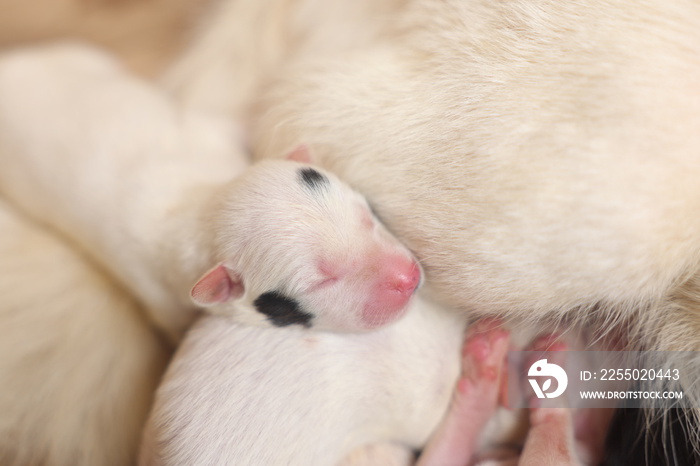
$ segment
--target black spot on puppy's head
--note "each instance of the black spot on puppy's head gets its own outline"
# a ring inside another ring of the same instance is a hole
[[[277,291],[272,291],[261,294],[253,303],[259,312],[266,316],[271,323],[276,326],[281,327],[298,324],[308,328],[311,327],[311,322],[314,316],[304,311],[297,301]]]
[[[299,173],[300,179],[302,184],[311,190],[318,191],[325,188],[329,183],[328,178],[316,170],[312,168],[300,168]]]

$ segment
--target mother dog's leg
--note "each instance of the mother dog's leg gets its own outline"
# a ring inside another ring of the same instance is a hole
[[[237,134],[227,120],[188,113],[172,105],[164,95],[149,85],[131,77],[100,51],[73,44],[62,44],[41,48],[20,50],[0,56],[0,191],[32,216],[55,227],[78,243],[110,270],[145,302],[154,319],[174,339],[193,316],[188,289],[213,259],[198,253],[197,244],[208,241],[210,232],[192,231],[197,219],[178,214],[178,208],[205,217],[208,209],[186,208],[208,202],[209,191],[201,189],[200,185],[226,181],[248,165]]]
[[[0,200],[0,326],[0,464],[7,466],[121,466],[134,463],[142,426],[150,406],[153,391],[164,368],[168,352],[149,327],[139,308],[122,290],[96,271],[94,266],[46,231],[21,216],[5,202]]]

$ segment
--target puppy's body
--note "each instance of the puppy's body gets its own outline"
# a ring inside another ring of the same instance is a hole
[[[122,132],[142,124],[127,117],[125,125],[110,128],[107,115],[84,114],[85,119],[67,117],[66,113],[79,108],[60,100],[85,90],[86,82],[109,84],[117,67],[99,55],[84,62],[83,81],[62,81],[72,91],[51,97],[50,88],[31,83],[32,72],[26,76],[23,105],[17,105],[5,92],[0,100],[0,120],[9,125],[2,133],[2,177],[27,195],[24,212],[34,216],[36,223],[14,212],[3,199],[0,232],[0,285],[3,294],[0,303],[1,353],[0,364],[0,464],[11,466],[50,465],[60,466],[120,466],[135,464],[141,433],[158,382],[171,351],[154,329],[155,313],[138,305],[132,297],[136,289],[127,291],[93,262],[85,259],[77,250],[94,252],[94,232],[124,232],[128,227],[119,216],[118,201],[100,197],[107,182],[94,171],[67,184],[57,181],[67,175],[65,168],[74,138],[83,139],[75,154],[109,174],[115,175],[115,164],[102,165],[93,155],[122,149],[133,141]],[[75,212],[73,202],[53,201],[61,197],[52,187],[74,192],[81,185],[94,187],[78,197],[93,206],[89,211]],[[155,137],[131,154],[132,160],[143,161],[141,156],[173,142]],[[43,76],[60,82],[67,70],[57,59],[54,71]],[[121,199],[128,203],[134,191],[147,189],[148,184],[130,183]],[[94,213],[109,212],[111,217],[89,227],[85,224]],[[10,160],[15,156],[36,170],[25,171]],[[139,235],[126,241],[132,247],[148,239]],[[86,105],[105,105],[89,98],[96,93],[88,92]],[[106,124],[105,131],[91,132],[90,126]],[[73,230],[62,228],[67,221],[73,222]],[[77,232],[93,239],[92,243],[73,233]],[[38,107],[31,104],[32,97],[39,97]],[[178,326],[169,319],[168,330]],[[48,167],[45,161],[53,159],[56,164]],[[152,168],[162,175],[163,166]],[[50,225],[61,228],[60,232],[46,227]],[[189,284],[181,292],[186,298]],[[103,260],[104,253],[93,256]]]
[[[376,444],[391,442],[402,446],[394,452],[406,462],[408,450],[422,447],[446,410],[459,370],[459,351],[465,322],[457,315],[416,298],[405,317],[397,323],[369,333],[354,334],[311,331],[298,326],[270,329],[236,324],[226,317],[204,316],[186,337],[159,389],[155,406],[148,424],[141,465],[268,464],[335,465],[356,449]]]

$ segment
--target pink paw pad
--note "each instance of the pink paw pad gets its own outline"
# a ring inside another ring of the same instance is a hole
[[[497,408],[502,385],[506,355],[509,347],[509,332],[502,329],[500,320],[488,319],[471,326],[467,334],[462,350],[462,373],[455,390],[450,407],[441,425],[435,433],[425,450],[418,464],[422,466],[435,466],[469,464],[477,446],[482,430]]]
[[[470,390],[476,385],[487,386],[495,384],[501,375],[503,365],[509,342],[509,331],[502,329],[502,322],[496,319],[486,319],[475,324],[469,330],[462,351],[462,359],[463,367],[462,376],[457,385],[458,391],[464,393]]]

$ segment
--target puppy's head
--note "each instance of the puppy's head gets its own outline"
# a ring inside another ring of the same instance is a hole
[[[219,218],[218,247],[220,262],[205,274],[191,290],[195,303],[234,316],[240,322],[284,326],[296,324],[323,330],[358,331],[373,329],[397,320],[404,312],[414,291],[421,281],[421,270],[411,253],[391,235],[370,210],[366,200],[332,174],[305,163],[278,160],[261,162],[250,169],[232,185]]]

